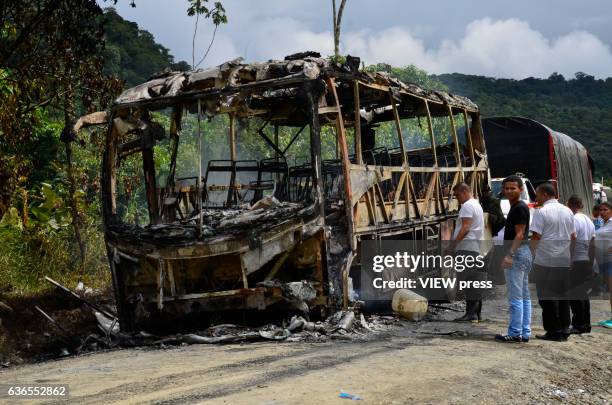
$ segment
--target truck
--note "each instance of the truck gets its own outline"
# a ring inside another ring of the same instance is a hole
[[[571,195],[576,194],[582,198],[585,212],[590,213],[593,202],[592,182],[594,167],[593,160],[584,146],[566,134],[556,131],[541,123],[530,118],[509,116],[510,117],[494,117],[482,119],[491,174],[495,178],[501,178],[519,172],[530,179],[534,187],[544,182],[551,182],[555,186],[560,202],[565,203]]]
[[[124,91],[109,110],[82,116],[68,128],[75,136],[89,126],[106,125],[101,192],[105,240],[121,329],[125,331],[162,328],[183,328],[229,311],[253,312],[294,307],[316,317],[349,306],[362,241],[386,239],[420,240],[439,239],[457,215],[457,202],[450,190],[459,182],[467,182],[478,197],[489,183],[489,169],[479,107],[467,98],[400,81],[386,73],[362,70],[359,58],[349,56],[342,62],[322,57],[311,51],[261,63],[244,63],[240,58],[212,68],[160,74],[145,83]]]

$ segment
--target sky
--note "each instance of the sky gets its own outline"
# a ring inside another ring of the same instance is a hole
[[[343,18],[340,53],[361,57],[367,64],[383,62],[396,66],[414,65],[431,73],[460,73],[519,79],[530,77],[547,77],[555,71],[569,77],[580,71],[602,78],[612,76],[612,0],[428,0],[419,2],[408,0],[348,0]],[[228,15],[228,24],[220,26],[210,52],[200,67],[213,66],[242,55],[246,61],[262,61],[270,59],[282,59],[285,55],[306,50],[318,51],[323,55],[333,55],[331,0],[222,0]],[[135,0],[136,8],[129,7],[129,0],[119,0],[115,7],[120,15],[152,33],[158,42],[170,49],[176,60],[192,61],[192,42],[195,18],[186,16],[187,0]],[[202,57],[212,37],[213,26],[210,21],[200,20],[196,41],[196,61]],[[112,1],[97,0],[103,6],[112,5]]]

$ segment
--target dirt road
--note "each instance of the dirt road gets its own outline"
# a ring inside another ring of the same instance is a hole
[[[445,311],[434,316],[434,321],[417,323],[401,322],[394,330],[367,341],[332,341],[324,343],[262,343],[182,346],[163,349],[145,348],[113,351],[6,369],[0,373],[1,383],[67,383],[70,387],[70,403],[88,404],[101,403],[135,404],[139,403],[284,404],[341,404],[348,400],[337,398],[341,390],[363,397],[363,403],[384,404],[429,403],[581,403],[603,404],[612,402],[612,330],[597,328],[589,335],[573,336],[567,343],[547,342],[532,339],[528,344],[501,344],[493,341],[493,335],[503,330],[505,323],[505,302],[491,301],[485,303],[484,315],[487,320],[477,325],[448,322],[457,313]],[[608,314],[608,302],[593,302],[593,319],[601,319]],[[541,332],[539,308],[534,308],[535,333]]]

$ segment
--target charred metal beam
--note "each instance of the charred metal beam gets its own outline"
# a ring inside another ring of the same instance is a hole
[[[167,208],[165,200],[169,193],[173,191],[175,184],[176,165],[178,154],[178,149],[180,138],[182,114],[183,110],[181,105],[174,108],[172,113],[170,127],[171,149],[171,156],[170,165],[165,187],[160,198],[161,204],[160,211],[160,215],[170,215],[169,220],[175,220],[174,213],[168,212]]]
[[[471,186],[473,189],[475,185],[476,171],[476,166],[474,148],[471,128],[469,122],[467,111],[464,108],[463,112],[463,116],[465,124],[466,132],[466,136],[469,150],[471,161],[472,176],[471,177]]]
[[[258,133],[271,148],[277,153],[284,157],[284,152],[278,148],[278,146],[271,140],[269,138],[263,131],[270,121],[270,119],[267,119],[262,127],[258,129]]]
[[[322,223],[325,217],[324,206],[323,181],[322,174],[321,150],[320,125],[318,110],[318,98],[322,91],[321,86],[316,82],[307,82],[303,88],[306,101],[306,112],[310,122],[310,147],[313,185],[314,185],[315,200],[318,207],[318,215]]]
[[[214,99],[223,96],[227,96],[251,90],[280,88],[293,86],[297,87],[301,84],[312,80],[307,78],[301,73],[285,76],[286,77],[262,80],[237,86],[229,86],[221,88],[213,88],[205,90],[194,90],[189,92],[185,92],[177,96],[163,96],[152,99],[116,104],[111,111],[117,111],[145,106],[151,110],[164,108],[169,105],[173,105],[178,102],[185,103],[194,102],[205,99]]]
[[[458,181],[463,181],[463,175],[461,157],[457,132],[454,118],[452,108],[449,104],[448,106],[449,115],[454,145],[455,143],[455,148],[456,164],[460,171],[460,180]]]
[[[357,164],[363,164],[362,147],[361,142],[361,122],[359,85],[359,81],[354,81],[353,85],[354,99],[354,138],[355,136],[354,145],[354,150]]]
[[[160,220],[157,195],[155,167],[153,148],[152,144],[153,140],[149,138],[153,135],[148,131],[144,131],[142,135],[144,142],[148,147],[144,148],[142,152],[142,159],[146,190],[147,206],[148,206],[149,218],[151,224],[158,224]]]
[[[230,157],[233,162],[237,159],[236,154],[236,142],[235,119],[235,114],[231,113],[229,115],[229,134],[228,134],[230,149]]]
[[[402,161],[404,166],[408,166],[408,163],[406,155],[406,151],[402,134],[401,129],[400,119],[395,98],[391,92],[389,92],[389,97],[393,112],[394,120],[398,138],[400,149],[402,156]]]
[[[202,145],[201,120],[201,102],[198,98],[197,105],[197,122],[198,126],[197,131],[198,167],[197,190],[196,203],[198,211],[198,225],[198,238],[202,236],[203,221],[202,206],[203,202],[202,201]]]
[[[342,156],[343,181],[345,194],[345,207],[348,227],[350,232],[349,241],[352,250],[356,250],[356,240],[352,236],[354,229],[353,207],[351,203],[352,194],[350,176],[350,161],[348,153],[348,149],[344,124],[342,116],[340,104],[333,77],[327,80],[328,88],[333,93],[334,100],[339,112],[337,116],[336,124]]]
[[[45,280],[67,293],[94,310],[99,312],[110,318],[116,318],[116,316],[107,311],[103,309],[97,305],[90,302],[81,297],[77,294],[63,285],[47,276],[45,276]]]

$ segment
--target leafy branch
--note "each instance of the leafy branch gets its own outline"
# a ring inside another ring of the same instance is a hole
[[[187,16],[196,17],[192,42],[192,67],[195,68],[201,64],[207,56],[214,42],[217,30],[220,24],[224,24],[228,22],[226,12],[221,2],[216,1],[211,8],[208,0],[189,0],[190,5],[187,10]],[[200,15],[207,19],[211,19],[215,26],[212,38],[204,55],[196,65],[195,58],[196,38],[199,20]]]

